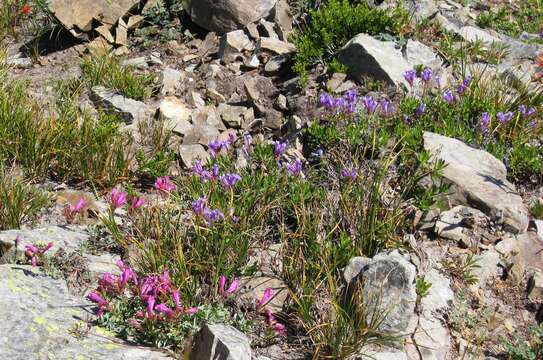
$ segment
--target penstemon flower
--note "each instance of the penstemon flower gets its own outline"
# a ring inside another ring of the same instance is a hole
[[[110,194],[110,200],[109,198],[110,205],[114,210],[119,208],[123,206],[127,201],[127,194],[124,192],[118,189],[113,189]]]
[[[225,298],[237,291],[239,288],[241,283],[239,279],[237,279],[237,278],[232,281],[227,289],[225,289],[227,278],[224,276],[220,276],[219,281],[219,294],[223,297]]]
[[[64,212],[63,212],[67,222],[71,224],[75,221],[76,217],[82,212],[85,206],[87,206],[87,203],[84,197],[81,197],[75,205],[69,204],[67,204],[64,208]]]
[[[169,195],[174,191],[175,191],[177,187],[171,180],[169,176],[163,176],[165,177],[161,177],[157,178],[154,185],[156,189],[160,192],[165,195]]]

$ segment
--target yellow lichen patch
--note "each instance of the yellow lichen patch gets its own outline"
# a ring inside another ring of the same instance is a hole
[[[39,316],[35,316],[33,320],[36,324],[41,325],[45,325],[47,323],[47,319],[43,317]]]

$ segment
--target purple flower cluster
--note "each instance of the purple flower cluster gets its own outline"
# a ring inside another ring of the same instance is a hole
[[[373,98],[374,97],[367,95],[369,96],[364,96],[362,100],[363,105],[368,115],[374,114],[376,109],[377,109],[378,104],[377,103]]]
[[[510,111],[505,113],[501,112],[496,113],[496,117],[501,124],[506,124],[510,122],[514,116],[514,113]]]
[[[404,79],[408,82],[411,87],[413,86],[415,78],[416,78],[417,74],[418,73],[414,70],[408,70],[403,73],[403,75]]]
[[[443,99],[450,105],[451,105],[455,102],[455,98],[453,93],[451,90],[447,90],[443,92]]]
[[[415,110],[415,115],[416,117],[420,117],[425,114],[427,106],[425,103],[420,103]]]
[[[484,134],[488,133],[488,129],[491,121],[490,116],[488,112],[484,112],[481,117],[479,124],[479,126],[480,132]]]
[[[349,181],[353,181],[357,179],[358,175],[358,170],[349,163],[347,163],[345,167],[341,170],[341,177],[346,180]]]
[[[289,175],[295,176],[299,176],[302,175],[302,162],[300,159],[296,159],[294,162],[285,164],[285,167]]]
[[[287,147],[287,144],[283,142],[279,141],[275,141],[274,144],[274,156],[277,158],[281,157],[285,152]]]
[[[231,173],[230,173],[223,175],[219,176],[221,183],[226,190],[231,190],[236,184],[238,182],[242,180],[241,176]]]
[[[382,99],[380,103],[379,104],[380,111],[383,117],[388,117],[394,114],[396,111],[395,107],[391,105],[389,101],[386,99]]]
[[[206,206],[207,204],[207,198],[203,197],[192,202],[192,210],[194,214],[198,217],[202,218],[207,221],[208,225],[211,226],[216,222],[224,219],[225,217],[223,213],[218,209],[213,209],[213,210]]]
[[[530,117],[536,113],[536,109],[533,107],[527,108],[527,106],[525,105],[520,105],[519,107],[519,111],[521,115],[524,119],[526,119]]]
[[[222,150],[227,151],[230,145],[230,141],[228,140],[222,141],[224,140],[214,139],[209,142],[208,145],[209,152],[212,157],[216,157]]]
[[[322,93],[319,98],[319,104],[328,110],[337,113],[344,113],[351,114],[356,111],[356,106],[358,102],[358,94],[355,88],[347,91],[345,95],[341,97],[334,97],[327,93]]]
[[[467,77],[466,77],[460,85],[458,85],[457,91],[459,95],[463,95],[470,85],[473,77],[469,76]]]
[[[211,170],[208,170],[202,166],[201,160],[196,160],[191,170],[192,174],[199,177],[204,182],[215,180],[219,180],[223,186],[225,190],[231,190],[242,178],[237,174],[231,173],[220,175],[219,168],[218,164],[214,164],[211,168]]]
[[[413,87],[415,78],[420,77],[421,81],[426,84],[430,82],[432,78],[433,74],[433,72],[431,68],[425,67],[420,73],[420,74],[415,70],[408,70],[404,72],[403,71],[403,76],[406,81],[408,82],[411,87]]]

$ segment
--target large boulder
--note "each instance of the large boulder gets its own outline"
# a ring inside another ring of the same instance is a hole
[[[352,258],[343,273],[347,286],[345,298],[347,302],[353,297],[353,291],[363,291],[365,301],[371,315],[377,317],[371,320],[380,321],[378,330],[395,334],[409,334],[413,329],[413,321],[415,317],[415,306],[417,298],[415,284],[416,268],[411,263],[397,251],[377,254],[372,259],[360,257]]]
[[[114,24],[140,2],[139,0],[117,0],[113,1],[105,0],[49,0],[47,3],[49,9],[60,22],[65,27],[69,30],[91,31],[94,20],[110,26]]]
[[[186,9],[195,23],[208,30],[216,32],[221,34],[240,29],[251,23],[255,22],[268,15],[276,4],[276,0],[187,0],[186,5]]]
[[[0,359],[22,360],[27,359],[72,359],[121,360],[129,359],[140,360],[163,360],[172,359],[161,352],[127,344],[113,337],[111,333],[101,328],[91,327],[85,320],[90,318],[87,309],[93,305],[86,300],[70,294],[64,281],[54,279],[42,276],[38,270],[29,266],[13,265],[0,265],[0,341]]]
[[[475,149],[458,140],[429,132],[424,132],[424,148],[434,160],[442,160],[446,165],[443,171],[443,179],[451,185],[449,200],[452,205],[466,205],[480,210],[493,219],[500,220],[510,230],[517,233],[523,233],[528,228],[528,212],[514,185],[507,180],[507,172],[504,164],[486,151]]]
[[[365,77],[372,77],[390,84],[398,86],[402,85],[409,86],[402,74],[407,70],[412,69],[412,65],[405,60],[400,50],[396,48],[394,42],[378,40],[367,34],[359,34],[349,41],[338,54],[338,60],[343,64],[348,67],[350,73],[356,78],[361,80]]]

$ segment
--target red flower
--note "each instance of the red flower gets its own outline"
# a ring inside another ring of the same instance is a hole
[[[29,15],[32,11],[31,5],[25,4],[20,8],[20,12],[25,15]]]

